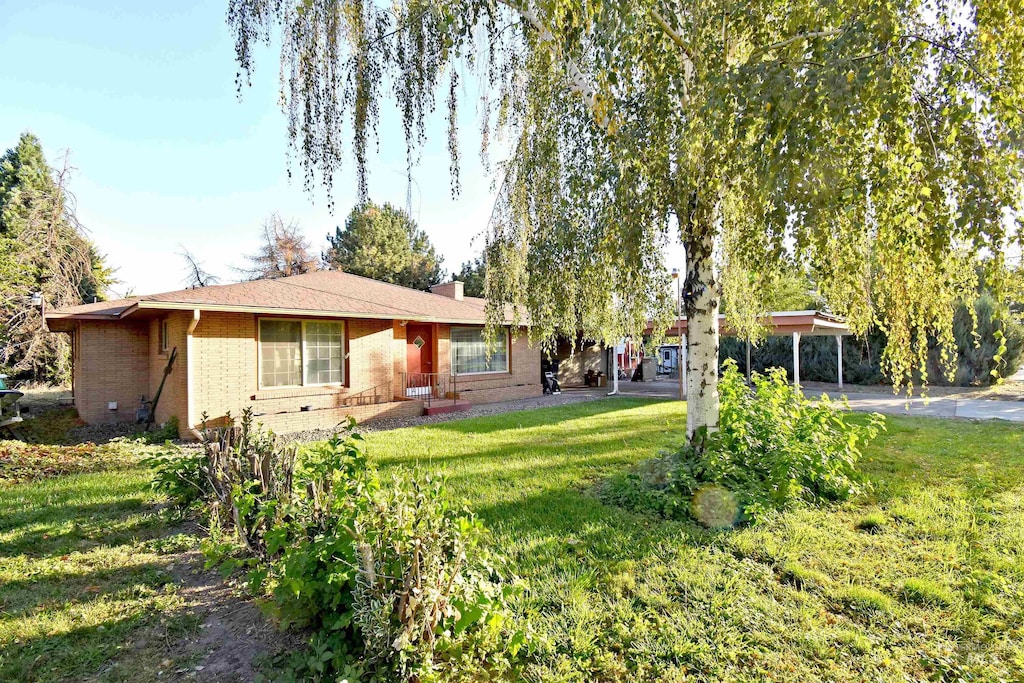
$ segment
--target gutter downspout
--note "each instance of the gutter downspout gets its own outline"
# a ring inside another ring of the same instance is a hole
[[[186,336],[186,388],[187,406],[186,429],[188,433],[198,440],[202,438],[201,434],[194,427],[194,407],[193,374],[194,370],[193,355],[193,334],[200,320],[201,314],[199,309],[194,309],[192,318],[187,329]]]

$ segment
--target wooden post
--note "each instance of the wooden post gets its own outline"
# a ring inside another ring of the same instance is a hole
[[[837,342],[837,353],[838,375],[838,386],[841,390],[843,387],[843,348],[842,335],[840,334],[836,336]]]
[[[799,356],[800,332],[793,332],[793,377],[794,387],[800,388],[800,360]]]

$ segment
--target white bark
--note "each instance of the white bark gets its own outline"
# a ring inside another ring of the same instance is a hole
[[[720,298],[713,257],[713,233],[709,230],[698,242],[687,245],[687,291],[691,293],[686,302],[688,323],[687,336],[688,353],[686,359],[687,387],[687,435],[691,440],[700,428],[706,428],[709,433],[717,430],[719,422],[718,368],[719,340],[718,318]]]

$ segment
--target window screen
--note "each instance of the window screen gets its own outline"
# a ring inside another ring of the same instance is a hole
[[[260,376],[259,381],[261,388],[310,385],[338,384],[343,382],[344,354],[344,328],[342,322],[261,319],[260,324]]]
[[[501,334],[492,346],[489,354],[483,328],[451,328],[452,366],[455,374],[467,374],[491,372],[508,372],[507,335]]]
[[[261,372],[260,383],[262,387],[297,386],[302,384],[302,370],[301,357],[302,335],[301,322],[288,320],[260,320],[260,336]]]
[[[342,324],[333,322],[305,322],[305,384],[326,384],[342,382],[343,353]]]

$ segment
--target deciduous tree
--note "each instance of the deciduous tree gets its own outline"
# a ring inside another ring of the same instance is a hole
[[[497,166],[501,188],[491,230],[498,248],[488,260],[492,321],[511,303],[526,305],[534,334],[548,341],[560,332],[610,340],[640,330],[652,312],[666,320],[671,307],[660,246],[675,234],[686,248],[685,311],[689,318],[688,432],[699,437],[718,423],[718,312],[722,285],[748,300],[734,299],[736,329],[753,335],[756,312],[764,309],[763,276],[801,262],[809,268],[822,298],[860,334],[876,323],[889,337],[882,366],[899,386],[926,370],[929,337],[953,347],[953,312],[964,293],[974,292],[973,254],[987,248],[998,259],[1020,205],[1022,115],[1024,108],[1024,12],[1019,1],[901,0],[755,0],[626,0],[616,3],[569,0],[399,0],[386,6],[353,1],[230,0],[228,15],[242,72],[251,74],[256,43],[281,32],[282,91],[291,137],[311,184],[318,173],[329,186],[343,159],[344,126],[351,123],[360,193],[365,197],[367,144],[377,132],[380,102],[390,90],[401,114],[412,161],[440,90],[446,95],[453,174],[457,188],[457,99],[467,71],[481,76],[484,147],[499,128],[510,144],[510,157]],[[728,286],[730,278],[753,286]]]
[[[179,254],[185,263],[184,271],[185,275],[184,281],[187,288],[191,289],[195,289],[217,284],[220,282],[220,278],[206,270],[203,263],[200,260],[192,251],[182,246]]]
[[[250,266],[239,269],[248,280],[279,278],[302,274],[318,270],[320,265],[319,260],[311,251],[310,243],[301,232],[297,221],[292,221],[286,224],[277,212],[271,214],[264,223],[261,234],[261,243],[257,252],[246,257]]]

